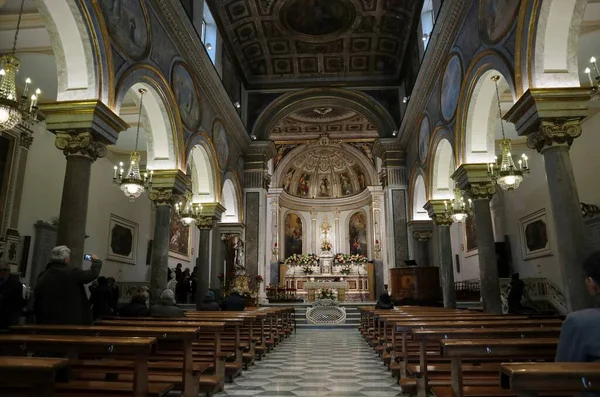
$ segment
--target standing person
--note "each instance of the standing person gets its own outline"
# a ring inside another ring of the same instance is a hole
[[[190,286],[190,271],[187,267],[183,272],[181,281],[178,282],[176,286],[176,301],[179,303],[187,303],[187,296],[189,292]]]
[[[597,336],[597,330],[600,329],[600,251],[596,251],[589,256],[584,262],[583,266],[586,277],[585,282],[589,294],[593,297],[595,307],[577,311],[570,313],[562,324],[555,362],[600,362],[600,340]],[[586,396],[600,396],[600,393],[583,394]]]
[[[223,310],[228,311],[244,311],[245,307],[245,302],[243,298],[239,293],[239,291],[237,288],[233,288],[230,294],[224,299],[223,304]]]
[[[98,285],[91,293],[89,301],[92,308],[93,319],[95,320],[101,317],[108,316],[112,315],[114,313],[111,304],[112,298],[110,288],[106,277],[101,276],[97,278]]]
[[[51,262],[47,265],[46,270],[40,275],[34,290],[34,310],[37,322],[39,324],[88,325],[92,323],[92,315],[84,286],[96,279],[99,275],[103,264],[94,253],[91,259],[91,267],[88,271],[69,265],[70,261],[71,250],[64,245],[53,248],[50,255]]]
[[[155,317],[184,317],[184,310],[177,306],[175,301],[175,297],[174,292],[166,288],[161,294],[159,300],[155,304],[150,307],[150,316]]]
[[[19,280],[11,277],[9,264],[4,263],[0,263],[0,329],[7,329],[9,326],[18,324],[19,320],[25,301],[23,297],[23,286]]]
[[[120,296],[119,286],[118,285],[114,277],[108,277],[107,280],[111,298],[110,305],[113,312],[113,313],[117,313]]]
[[[509,313],[519,313],[523,308],[521,302],[523,295],[525,286],[524,282],[520,278],[519,273],[514,273],[511,277],[511,281],[508,288],[507,304],[508,304]]]
[[[190,276],[191,283],[190,281],[190,283],[191,301],[194,302],[196,301],[197,281],[197,266],[194,266],[193,270]]]
[[[177,282],[181,282],[183,274],[182,268],[182,264],[180,263],[179,262],[176,266],[175,273],[176,277],[175,278]]]

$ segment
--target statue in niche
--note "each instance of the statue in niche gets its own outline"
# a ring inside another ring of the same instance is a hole
[[[320,186],[320,190],[319,192],[321,197],[330,197],[330,185],[329,181],[327,177],[323,177],[321,180]]]
[[[349,195],[353,193],[352,190],[352,185],[350,181],[350,179],[347,173],[343,173],[341,174],[340,175],[341,187],[342,195]]]
[[[292,167],[287,173],[284,178],[284,180],[283,187],[285,191],[289,193],[289,190],[294,173],[295,170]]]
[[[233,248],[235,253],[234,264],[236,275],[244,275],[246,272],[244,254],[244,243],[239,237]]]

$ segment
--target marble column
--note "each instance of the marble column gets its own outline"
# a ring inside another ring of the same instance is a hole
[[[198,310],[204,297],[209,290],[210,286],[210,275],[211,257],[210,242],[211,232],[215,225],[221,218],[221,216],[225,209],[220,203],[202,203],[202,211],[196,218],[196,225],[199,230],[199,241],[198,256],[196,261],[197,271],[197,282],[196,305]]]
[[[417,266],[433,266],[433,261],[431,260],[430,251],[431,242],[433,235],[433,223],[429,221],[420,220],[422,221],[412,221],[408,223],[409,232],[413,238],[412,243],[412,259],[416,261]]]
[[[452,224],[452,220],[446,213],[443,200],[429,200],[424,207],[427,211],[437,229],[438,237],[438,251],[440,266],[440,281],[442,288],[443,301],[445,308],[456,308],[456,290],[454,276],[454,271],[452,259],[452,254],[450,230]]]
[[[487,170],[488,164],[462,164],[455,172],[452,177],[465,196],[473,201],[473,210],[477,235],[477,241],[480,275],[481,295],[483,302],[484,312],[494,314],[502,314],[502,306],[494,234],[490,205],[490,201],[497,188],[488,175]]]
[[[59,102],[43,105],[39,108],[46,116],[46,128],[56,135],[55,146],[64,153],[67,160],[59,218],[57,245],[67,245],[71,250],[71,263],[75,266],[81,266],[83,260],[87,218],[90,177],[92,163],[97,159],[105,156],[107,152],[106,145],[116,143],[119,132],[128,128],[127,124],[101,102],[82,102]],[[108,179],[113,175],[107,175]]]
[[[158,299],[162,291],[166,289],[167,283],[170,231],[170,225],[172,216],[174,216],[172,206],[176,197],[185,195],[191,190],[191,179],[180,170],[155,170],[153,177],[153,183],[149,193],[150,200],[155,204],[155,216],[150,275],[150,290],[153,299]]]
[[[588,115],[588,102],[590,98],[589,88],[550,88],[544,89],[528,90],[505,116],[506,121],[514,123],[519,135],[527,135],[527,145],[543,154],[555,235],[558,242],[556,249],[558,256],[562,279],[562,290],[568,311],[580,310],[591,306],[591,300],[584,285],[585,275],[582,264],[589,252],[583,219],[581,215],[579,197],[569,153],[570,146],[582,132],[581,120]]]

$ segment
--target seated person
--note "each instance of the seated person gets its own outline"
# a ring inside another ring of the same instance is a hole
[[[233,288],[229,296],[226,297],[223,302],[223,310],[228,311],[244,311],[245,307],[245,302],[243,297],[239,294],[239,290],[237,288]]]
[[[143,292],[138,292],[132,296],[130,303],[118,309],[118,315],[124,317],[145,317],[149,316],[149,311],[146,305],[146,296]]]
[[[390,296],[387,292],[383,292],[385,293],[381,294],[375,308],[378,309],[388,310],[394,308],[394,305]]]
[[[508,291],[507,301],[509,313],[518,313],[524,309],[521,302],[523,296],[525,285],[523,281],[519,277],[519,273],[515,273],[511,276],[511,280]]]
[[[175,298],[175,294],[169,289],[165,289],[161,294],[159,300],[155,304],[150,307],[150,317],[184,317],[184,310],[176,305]]]
[[[589,294],[593,297],[595,307],[581,310],[570,313],[562,325],[555,361],[558,362],[600,362],[600,340],[597,336],[597,331],[600,327],[600,251],[596,251],[589,256],[584,262],[583,266],[586,277],[585,282]],[[600,392],[593,394],[585,394],[585,396],[600,396]]]
[[[217,311],[221,310],[220,306],[216,300],[215,301],[215,296],[213,292],[212,291],[208,291],[204,298],[199,307],[199,310],[204,311]]]
[[[17,277],[11,277],[9,264],[4,263],[0,263],[0,329],[6,329],[10,326],[19,324],[19,318],[22,313],[22,309],[25,304],[25,300],[23,298],[23,286]]]

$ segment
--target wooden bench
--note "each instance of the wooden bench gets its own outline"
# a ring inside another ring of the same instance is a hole
[[[518,397],[536,397],[541,393],[546,393],[549,391],[574,393],[595,392],[600,392],[600,363],[550,363],[510,363],[501,365],[501,374],[500,384],[503,389],[509,389],[513,392],[516,392]]]
[[[21,355],[29,353],[65,354],[69,359],[78,359],[80,354],[128,354],[134,357],[134,370],[133,383],[122,383],[116,386],[116,382],[104,382],[86,390],[94,391],[98,390],[119,392],[126,389],[136,397],[148,396],[151,390],[157,395],[163,395],[173,388],[173,384],[160,384],[151,388],[148,378],[148,358],[153,348],[156,344],[156,338],[142,337],[100,337],[56,335],[0,335],[0,355]],[[87,384],[70,382],[57,384],[57,391],[70,390],[77,385],[79,391],[85,388]]]
[[[51,397],[55,396],[55,379],[58,371],[68,366],[68,359],[54,358],[16,357],[0,357],[0,390],[4,390],[4,393],[9,393],[11,389],[24,389],[22,396],[41,397]],[[18,391],[15,395],[19,395]]]
[[[180,369],[181,373],[179,377],[167,377],[157,378],[149,377],[150,381],[158,378],[162,382],[168,380],[176,385],[176,389],[181,390],[183,395],[187,397],[197,396],[198,392],[200,371],[194,369],[193,361],[190,353],[192,349],[192,343],[196,338],[200,330],[199,326],[182,328],[148,327],[91,326],[47,325],[25,325],[11,327],[10,332],[36,334],[69,335],[86,335],[99,337],[112,336],[130,337],[134,336],[145,337],[153,337],[159,341],[172,341],[180,344],[182,352],[186,352],[183,357],[183,362]],[[110,372],[117,370],[128,372],[123,366],[116,366],[112,363],[96,363],[94,370],[101,371],[101,365],[105,365],[105,371]],[[158,366],[154,364],[153,369],[169,369],[169,365]],[[215,326],[211,322],[209,326]]]

